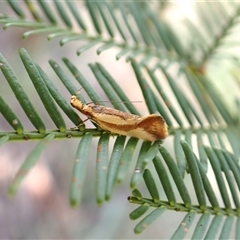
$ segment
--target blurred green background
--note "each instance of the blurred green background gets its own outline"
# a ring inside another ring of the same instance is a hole
[[[128,176],[123,185],[117,187],[110,202],[98,207],[95,201],[94,177],[96,152],[92,151],[89,156],[88,166],[83,197],[81,204],[77,209],[72,209],[69,204],[68,195],[72,168],[79,139],[66,139],[52,142],[41,156],[37,164],[27,177],[16,196],[12,198],[7,196],[7,187],[12,178],[30,151],[38,142],[10,142],[0,148],[0,193],[1,197],[0,206],[0,239],[155,239],[168,239],[172,234],[172,229],[176,229],[185,214],[166,211],[163,221],[159,219],[141,235],[135,235],[133,231],[136,223],[130,220],[128,215],[136,206],[129,204],[126,197],[131,194],[129,186],[130,177],[133,170],[134,161]],[[20,47],[26,48],[32,58],[41,66],[64,96],[68,99],[71,97],[58,79],[48,63],[49,58],[54,60],[63,65],[60,58],[68,57],[79,69],[105,101],[106,97],[96,81],[87,64],[98,61],[102,63],[118,82],[132,101],[144,101],[141,93],[132,70],[124,58],[116,63],[115,56],[118,50],[112,49],[103,52],[99,57],[96,53],[96,47],[84,52],[79,58],[74,51],[80,46],[78,41],[59,48],[59,39],[55,38],[49,42],[46,34],[35,35],[31,36],[26,40],[22,40],[21,35],[25,29],[17,28],[10,28],[5,31],[0,27],[0,51],[18,75],[20,81],[37,110],[46,123],[47,128],[54,129],[53,124],[41,103],[17,53]],[[0,91],[4,98],[16,112],[28,130],[33,130],[32,126],[13,95],[11,89],[0,72]],[[193,14],[192,5],[189,1],[171,3],[167,9],[164,17],[170,18],[174,23],[184,16]],[[15,16],[6,1],[0,1],[0,12]],[[0,115],[0,130],[10,132],[11,128]],[[136,105],[143,115],[148,113],[144,102]],[[73,127],[71,122],[66,118],[67,127]],[[165,146],[171,146],[167,143],[173,139],[169,138],[165,141]],[[69,76],[79,88],[70,73],[69,75]],[[97,138],[91,143],[97,145]],[[91,122],[86,124],[91,127]],[[134,88],[134,96],[131,95]]]

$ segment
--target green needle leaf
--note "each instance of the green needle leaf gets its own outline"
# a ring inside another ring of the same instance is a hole
[[[82,196],[82,192],[86,171],[88,155],[90,151],[90,148],[92,139],[92,135],[90,134],[85,134],[79,143],[78,148],[76,155],[74,164],[72,174],[69,197],[71,206],[75,208],[77,207],[80,201]]]
[[[26,159],[16,174],[13,180],[8,189],[9,194],[11,195],[15,195],[20,186],[20,185],[27,174],[32,168],[36,163],[42,153],[49,144],[54,138],[54,134],[48,134],[43,140],[39,142],[35,148],[31,151]]]
[[[106,133],[102,135],[99,140],[97,150],[96,169],[96,181],[95,179],[96,187],[96,200],[98,205],[102,205],[105,200],[105,195],[107,183],[107,176],[108,158],[109,138],[109,134],[106,134]]]

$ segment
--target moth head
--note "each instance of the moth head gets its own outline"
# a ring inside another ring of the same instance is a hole
[[[71,101],[70,102],[73,107],[81,111],[84,105],[77,97],[78,96],[74,95],[71,97]]]

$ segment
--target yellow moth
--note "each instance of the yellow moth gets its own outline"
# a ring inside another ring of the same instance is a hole
[[[80,101],[74,94],[71,98],[71,105],[82,113],[87,116],[87,120],[89,119],[94,122],[98,125],[103,129],[107,131],[121,135],[134,137],[148,141],[153,141],[166,138],[168,136],[168,132],[167,125],[163,117],[157,114],[153,114],[143,117],[124,112],[111,108],[99,105],[93,103],[85,104]]]

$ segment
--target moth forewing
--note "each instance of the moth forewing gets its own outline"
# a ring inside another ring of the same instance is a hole
[[[76,96],[72,96],[71,101],[71,105],[82,113],[86,115],[90,119],[96,123],[103,129],[107,131],[121,135],[134,137],[148,141],[153,141],[166,138],[168,135],[168,131],[167,126],[163,117],[157,114],[152,114],[148,116],[143,117],[124,112],[111,108],[103,106],[93,104],[93,103],[89,104],[85,104],[80,101]]]
[[[134,124],[138,123],[141,119],[141,117],[128,113],[123,112],[118,110],[107,107],[102,106],[97,106],[97,109],[99,110],[99,108],[98,107],[101,107],[101,111],[97,111],[95,111],[96,109],[96,107],[93,108],[93,111],[95,116],[99,121],[103,121],[109,123],[114,123],[118,125],[123,125]]]

